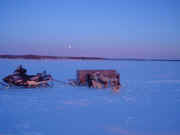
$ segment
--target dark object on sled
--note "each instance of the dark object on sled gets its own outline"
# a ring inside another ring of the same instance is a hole
[[[14,74],[8,75],[7,77],[3,78],[3,81],[9,85],[9,86],[13,86],[24,87],[28,88],[43,87],[48,87],[49,85],[49,81],[53,80],[51,75],[42,73],[38,73],[35,75],[18,74],[17,74],[16,73]]]
[[[105,78],[106,78],[107,81],[105,82],[104,83],[101,79],[100,81],[97,77],[97,80],[94,80],[98,83],[96,84],[100,83],[106,86],[103,87],[107,87],[109,82],[110,82],[112,87],[120,86],[120,76],[118,72],[115,71],[117,70],[77,70],[77,80],[79,83],[79,85],[87,85],[87,83],[90,88],[92,84],[91,85],[92,81],[90,81],[95,79],[91,79],[92,75],[93,77],[95,73],[97,76],[101,76],[101,75]]]

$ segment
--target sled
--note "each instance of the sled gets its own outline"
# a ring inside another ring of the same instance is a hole
[[[115,70],[77,70],[77,80],[79,83],[79,85],[86,85],[87,83],[87,75],[90,74],[91,75],[95,73],[99,73],[104,75],[105,76],[109,79],[117,78],[115,77],[120,74]]]
[[[78,86],[88,86],[89,88],[93,87],[91,88],[97,88],[99,89],[111,87],[113,90],[117,90],[119,89],[121,85],[120,84],[120,77],[119,73],[115,70],[97,70],[91,69],[93,70],[77,70],[77,80],[70,84],[76,84]]]

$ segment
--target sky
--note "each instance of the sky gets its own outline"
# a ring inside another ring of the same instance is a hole
[[[180,59],[180,1],[178,0],[0,0],[0,54],[33,54],[44,55],[67,56],[78,56],[97,57],[120,58],[167,58]]]

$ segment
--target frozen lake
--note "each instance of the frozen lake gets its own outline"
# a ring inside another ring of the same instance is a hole
[[[45,70],[52,75],[55,79],[65,81],[72,78],[76,78],[76,69],[116,69],[120,74],[122,87],[119,92],[115,93],[109,88],[104,90],[81,87],[73,87],[66,85],[55,83],[53,88],[30,89],[5,89],[0,86],[0,135],[180,135],[180,62],[161,61],[93,61],[71,60],[12,60],[0,59],[0,77],[1,79],[9,74],[11,74],[16,67],[21,64],[28,70],[28,74],[33,74]]]

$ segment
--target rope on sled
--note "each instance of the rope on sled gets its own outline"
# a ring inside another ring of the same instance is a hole
[[[66,82],[59,80],[53,79],[54,82],[57,82],[61,84],[68,84]]]
[[[74,86],[72,87],[78,86],[77,82],[72,80],[70,80],[67,82],[59,80],[54,79],[52,80],[62,85],[67,85]]]

